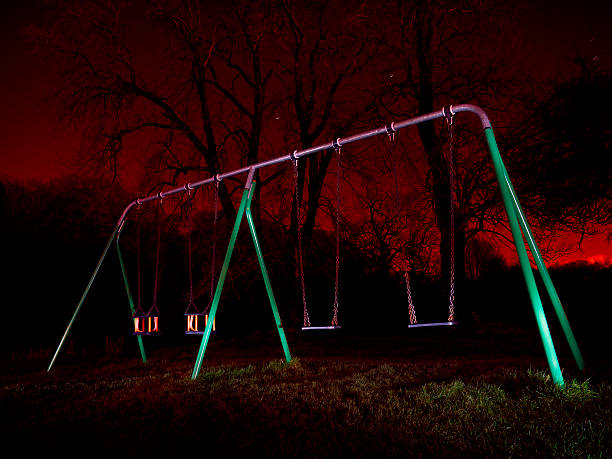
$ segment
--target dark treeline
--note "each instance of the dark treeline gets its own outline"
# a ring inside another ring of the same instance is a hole
[[[126,192],[70,177],[42,185],[2,183],[2,225],[5,244],[3,270],[4,354],[54,347],[65,329],[126,200]],[[348,332],[393,334],[404,332],[409,321],[405,286],[399,274],[380,269],[368,251],[347,241],[342,250],[340,288],[340,322]],[[484,330],[492,323],[518,327],[535,331],[535,324],[520,271],[510,265],[491,247],[481,243],[478,257],[471,255],[467,285],[457,302],[457,318],[475,331]],[[83,350],[116,351],[109,343],[131,341],[131,319],[114,244],[71,332],[68,352]],[[150,345],[172,345],[193,342],[198,338],[184,336],[184,315],[189,291],[184,210],[177,201],[175,206],[168,205],[162,217],[162,236],[158,302],[163,334],[150,339]],[[249,234],[244,224],[233,256],[218,315],[219,337],[229,337],[272,329],[274,324]],[[562,300],[579,339],[585,340],[588,350],[593,337],[602,336],[603,300],[612,269],[608,266],[576,263],[551,270]],[[259,230],[280,313],[286,328],[299,328],[302,324],[301,295],[295,277],[293,242],[281,224],[266,223]],[[331,320],[333,296],[334,234],[321,231],[314,237],[312,254],[306,258],[306,280],[311,320],[316,324],[327,324]],[[194,214],[193,252],[194,297],[198,306],[205,307],[210,299],[210,273],[213,221],[210,209],[202,209]],[[446,289],[439,277],[422,274],[412,278],[412,292],[420,322],[446,320]],[[144,308],[151,305],[154,276],[157,214],[155,208],[144,210],[141,216],[141,300]],[[137,301],[136,215],[131,215],[120,241],[133,295]],[[230,228],[220,224],[218,231],[216,273],[225,251]],[[558,332],[552,309],[547,305],[551,329]],[[136,353],[136,346],[118,346],[129,353]],[[107,196],[105,200],[92,199],[101,195]]]

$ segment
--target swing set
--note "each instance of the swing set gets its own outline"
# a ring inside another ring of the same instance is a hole
[[[550,331],[525,244],[528,246],[579,370],[584,370],[584,360],[542,257],[499,152],[490,121],[485,112],[475,105],[463,104],[444,108],[440,110],[353,135],[221,174],[133,201],[123,211],[107,243],[47,369],[51,371],[112,243],[115,242],[136,336],[143,362],[147,360],[141,336],[159,333],[160,323],[157,302],[160,256],[161,230],[161,204],[164,198],[184,192],[188,193],[187,213],[188,225],[187,241],[189,285],[189,296],[185,313],[187,334],[202,335],[201,342],[191,377],[198,377],[211,333],[215,330],[215,318],[241,221],[246,217],[277,329],[286,360],[291,361],[291,356],[278,310],[251,212],[251,204],[256,184],[253,174],[260,169],[289,161],[294,163],[295,192],[297,207],[297,260],[304,313],[303,330],[338,329],[340,249],[340,194],[341,146],[380,135],[388,135],[392,144],[399,129],[442,118],[447,121],[449,140],[448,162],[450,193],[450,285],[448,318],[446,322],[417,323],[410,285],[408,264],[404,261],[402,269],[407,291],[410,327],[424,327],[456,324],[454,313],[454,210],[455,181],[453,121],[455,115],[462,112],[471,112],[479,118],[486,139],[521,268],[553,381],[558,385],[563,385],[564,381]],[[335,214],[336,256],[333,313],[330,326],[312,326],[307,309],[298,190],[298,160],[303,157],[332,149],[336,152],[336,210]],[[119,241],[128,213],[135,207],[158,200],[155,278],[152,307],[144,311],[141,301],[140,236],[140,220],[137,225],[137,255],[138,289],[136,306],[132,298]],[[192,191],[210,184],[215,186],[210,302],[204,310],[198,310],[193,297],[192,256]],[[216,231],[218,215],[218,186],[223,179],[247,174],[242,196],[219,276],[215,278]],[[399,213],[399,188],[396,177],[396,196]]]

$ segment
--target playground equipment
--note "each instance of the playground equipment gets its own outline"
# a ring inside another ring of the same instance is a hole
[[[193,226],[192,222],[193,200],[191,189],[187,186],[189,195],[186,209],[188,224],[187,242],[189,285],[189,295],[188,304],[184,314],[186,318],[186,327],[185,334],[203,335],[208,322],[210,303],[212,301],[214,289],[215,267],[216,239],[216,231],[218,215],[218,183],[215,184],[214,208],[212,247],[211,272],[210,276],[211,282],[211,288],[210,301],[207,308],[202,311],[198,308],[194,300],[193,291],[192,252],[192,240]],[[216,332],[216,324],[213,319],[212,332]]]
[[[153,300],[151,308],[145,311],[142,306],[141,283],[141,232],[140,215],[138,215],[137,222],[136,239],[137,261],[137,302],[135,307],[134,305],[123,258],[119,242],[121,233],[123,229],[123,224],[118,230],[116,240],[116,245],[120,266],[132,315],[133,325],[134,328],[132,333],[135,335],[149,335],[159,333],[159,311],[157,305],[161,236],[161,220],[158,212],[157,222],[158,220],[157,231],[156,256],[155,276],[154,283]]]
[[[250,209],[255,183],[253,177],[257,170],[288,161],[295,161],[301,157],[332,149],[375,136],[388,134],[407,127],[445,117],[450,113],[470,112],[478,116],[486,139],[521,268],[553,381],[562,386],[564,381],[530,262],[525,243],[529,248],[577,365],[581,371],[584,367],[583,358],[556,291],[510,179],[498,149],[489,118],[481,108],[470,104],[463,104],[453,106],[343,138],[238,169],[150,196],[135,200],[127,206],[118,220],[64,333],[49,365],[48,372],[52,368],[104,260],[113,241],[117,241],[128,214],[133,207],[223,180],[230,177],[247,174],[244,190],[224,260],[217,283],[208,321],[206,325],[192,374],[192,380],[198,376],[212,328],[237,235],[242,219],[246,215],[248,224],[285,356],[288,362],[291,357],[269,279]],[[144,362],[146,360],[140,334],[138,340]]]
[[[454,152],[453,120],[455,114],[450,106],[448,109],[443,108],[444,116],[448,130],[448,151],[449,187],[450,191],[449,196],[450,255],[449,298],[448,318],[446,322],[438,322],[420,323],[417,321],[416,310],[413,300],[412,292],[410,281],[409,265],[407,260],[403,259],[400,267],[404,279],[408,304],[409,318],[409,322],[408,328],[447,326],[457,325],[459,323],[455,319],[455,233],[455,175]],[[394,142],[397,134],[390,127],[387,131],[391,145],[391,155],[392,159],[395,188],[396,202],[396,211],[398,217],[400,215],[401,209],[399,190],[397,166],[393,148]]]
[[[297,240],[298,254],[297,252],[298,266],[298,274],[300,278],[300,282],[303,306],[303,325],[302,330],[335,330],[341,328],[338,321],[339,297],[339,280],[340,258],[340,207],[341,203],[340,194],[341,149],[336,140],[333,147],[336,154],[336,197],[335,230],[336,243],[335,252],[335,276],[334,289],[333,312],[330,326],[312,326],[310,320],[307,307],[303,255],[302,239],[300,217],[300,203],[298,185],[298,157],[294,161],[294,174],[296,206]]]
[[[151,308],[146,313],[142,307],[141,298],[141,257],[140,218],[138,218],[137,231],[137,267],[138,285],[137,306],[133,314],[134,329],[133,333],[137,335],[149,335],[159,333],[159,311],[157,304],[159,282],[160,260],[161,232],[161,210],[162,200],[160,199],[157,211],[157,233],[155,274],[154,281],[153,300]],[[123,263],[121,265],[123,276],[126,285],[126,289],[129,293],[129,287],[127,281],[127,275]]]

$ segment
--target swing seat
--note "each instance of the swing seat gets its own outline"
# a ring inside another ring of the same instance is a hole
[[[452,326],[457,325],[460,323],[456,321],[447,321],[446,322],[424,323],[420,323],[410,324],[409,323],[408,328],[433,327],[442,326]]]
[[[133,334],[136,335],[151,335],[159,333],[159,315],[134,315],[133,318],[134,327]]]
[[[199,335],[203,335],[206,327],[208,323],[208,313],[185,313],[186,321],[186,327],[185,334]],[[212,329],[211,332],[214,333],[216,332],[216,319],[213,319]]]
[[[339,325],[335,325],[337,326],[312,326],[304,327],[300,328],[304,331],[315,330],[330,330],[341,329],[341,326]]]

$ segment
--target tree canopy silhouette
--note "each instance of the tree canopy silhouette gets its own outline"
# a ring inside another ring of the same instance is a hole
[[[555,85],[545,99],[534,103],[530,113],[529,123],[521,154],[517,155],[511,166],[519,191],[524,197],[524,205],[541,228],[553,233],[557,232],[578,234],[583,237],[607,231],[609,236],[612,223],[612,185],[610,178],[612,171],[612,116],[607,108],[612,101],[612,74],[583,67],[582,75]]]
[[[489,109],[515,100],[527,76],[518,76],[494,50],[496,40],[502,41],[496,21],[508,14],[487,2],[465,1],[451,7],[446,2],[417,0],[406,2],[290,2],[282,0],[233,1],[220,4],[195,0],[116,2],[60,2],[51,25],[32,29],[30,34],[61,63],[64,84],[57,92],[64,115],[85,125],[84,161],[93,169],[119,179],[138,178],[143,192],[208,176],[310,146],[367,126],[433,111],[447,104],[470,102]],[[444,123],[419,124],[413,139],[397,147],[403,161],[400,193],[406,212],[390,230],[379,216],[391,209],[392,183],[388,178],[387,148],[352,148],[344,179],[352,184],[345,193],[358,195],[358,184],[370,181],[372,193],[362,193],[347,220],[366,221],[366,238],[352,232],[361,247],[375,243],[384,263],[392,266],[394,259],[413,249],[412,263],[434,244],[439,246],[442,278],[450,272],[450,234],[455,234],[455,271],[461,284],[465,270],[465,246],[482,231],[494,231],[504,217],[486,148],[473,135],[481,136],[480,127],[469,123],[456,127],[457,189],[451,205],[446,130]],[[609,114],[588,112],[593,121],[575,125],[567,118],[581,110],[559,111],[557,103],[581,104],[586,90],[593,96],[605,82],[593,82],[579,90],[562,87],[541,111],[536,123],[541,129],[538,142],[512,158],[545,179],[531,182],[538,220],[563,220],[568,228],[586,231],[594,214],[596,224],[609,223],[609,182],[603,175],[609,168]],[[298,193],[292,193],[293,175],[280,169],[262,171],[253,210],[257,220],[262,218],[259,193],[268,193],[266,216],[296,233],[296,206],[305,205],[304,236],[307,245],[313,234],[322,208],[333,211],[333,200],[325,200],[325,181],[330,169],[331,151],[299,161]],[[219,194],[224,216],[231,220],[235,215],[234,192],[244,184],[229,180],[220,183]],[[596,172],[567,177],[586,163],[602,165]],[[450,229],[450,206],[455,205],[455,228]],[[571,184],[574,192],[558,193],[562,184]],[[368,171],[365,159],[376,161],[375,172]],[[439,238],[423,231],[437,226]],[[583,154],[592,155],[592,161],[581,161]],[[418,190],[408,185],[423,182]],[[486,40],[491,46],[474,46]],[[538,163],[530,162],[536,150]]]

